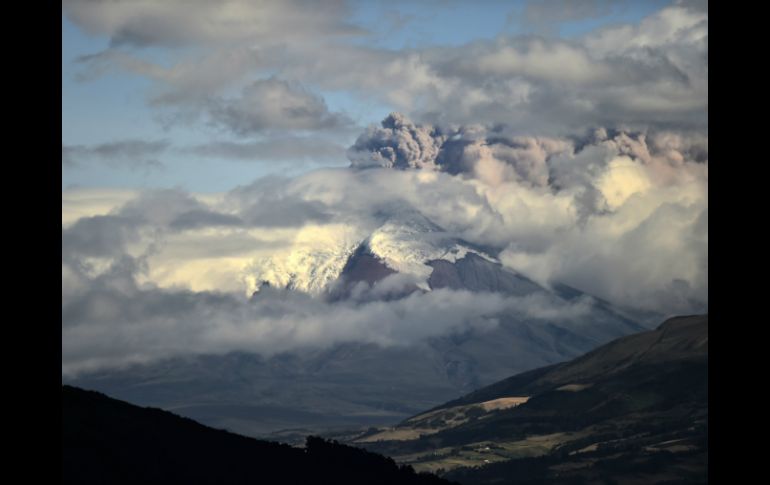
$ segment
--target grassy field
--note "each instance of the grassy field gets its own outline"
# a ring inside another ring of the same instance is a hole
[[[524,396],[517,396],[513,397],[504,397],[479,403],[435,410],[412,417],[397,427],[381,428],[374,433],[370,431],[353,440],[354,443],[371,443],[383,441],[406,441],[418,439],[422,436],[426,436],[464,424],[475,418],[482,417],[487,413],[511,408],[527,402],[530,397]]]
[[[482,466],[511,459],[542,456],[547,454],[557,446],[563,443],[579,438],[580,434],[572,433],[552,433],[554,434],[532,436],[523,440],[495,442],[487,441],[472,443],[458,447],[447,447],[435,450],[407,455],[394,456],[397,462],[412,465],[416,471],[429,471],[434,472],[440,469],[447,471],[457,467]]]

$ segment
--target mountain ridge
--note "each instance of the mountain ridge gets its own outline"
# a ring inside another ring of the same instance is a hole
[[[708,467],[708,314],[677,317],[666,320],[655,329],[619,338],[572,360],[514,375],[408,418],[393,428],[378,428],[347,438],[350,442],[390,456],[419,470],[439,471],[447,477],[467,484],[498,483],[551,484],[592,483],[705,483]]]

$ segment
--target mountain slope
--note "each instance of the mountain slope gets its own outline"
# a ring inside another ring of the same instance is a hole
[[[464,483],[605,483],[702,483],[706,481],[708,453],[708,315],[671,318],[654,330],[618,339],[571,361],[533,370],[504,380],[410,418],[394,428],[372,430],[352,440],[422,470],[452,469],[446,476]]]
[[[438,260],[452,262],[474,253],[493,262],[492,257],[475,248],[467,242],[457,239],[416,210],[408,207],[398,207],[379,215],[380,223],[373,230],[365,225],[348,224],[336,226],[332,228],[308,227],[300,231],[293,251],[257,262],[253,268],[255,282],[267,283],[274,287],[284,287],[322,296],[334,288],[334,283],[347,275],[344,270],[351,267],[351,259],[365,254],[371,256],[390,273],[399,273],[413,277],[418,288],[429,290],[428,279],[432,271],[429,262]],[[365,278],[372,284],[378,279]]]
[[[457,400],[447,403],[443,407],[480,402],[512,395],[532,395],[563,386],[577,383],[588,384],[624,374],[636,367],[645,365],[652,366],[662,365],[668,362],[681,363],[699,363],[708,358],[708,315],[698,315],[671,318],[652,331],[635,334],[620,338],[598,348],[576,359],[547,368],[539,369],[509,378],[469,394]]]
[[[357,449],[316,438],[309,438],[305,449],[253,439],[206,427],[195,422],[158,409],[140,408],[95,392],[64,386],[62,390],[62,478],[64,483],[262,483],[285,484],[314,483],[433,484],[450,483],[434,476],[414,473],[411,469],[397,466],[392,460]]]

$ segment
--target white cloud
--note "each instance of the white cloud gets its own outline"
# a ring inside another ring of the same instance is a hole
[[[345,91],[363,101],[378,101],[418,119],[449,123],[505,123],[512,128],[542,135],[560,135],[592,125],[635,128],[676,126],[700,129],[707,127],[708,63],[708,12],[677,5],[667,7],[634,24],[613,25],[571,40],[536,36],[503,37],[452,47],[422,47],[398,50],[369,47],[338,34],[355,32],[345,21],[347,9],[337,2],[313,10],[291,2],[227,3],[225,8],[215,8],[204,2],[187,5],[180,17],[169,15],[179,4],[157,7],[145,2],[116,2],[109,4],[72,1],[65,4],[65,11],[78,25],[121,41],[152,45],[195,44],[167,68],[144,59],[140,51],[123,48],[120,42],[107,52],[86,59],[93,74],[117,65],[160,82],[153,96],[154,102],[182,109],[200,109],[202,98],[222,97],[226,90],[273,76],[310,83],[320,97],[331,91]],[[278,129],[286,117],[272,117]],[[317,123],[303,123],[308,127],[318,127]]]
[[[111,211],[121,206],[131,199],[135,198],[139,193],[137,190],[125,189],[81,188],[70,188],[62,191],[62,226],[67,226],[81,218],[107,214]]]
[[[547,301],[542,297],[517,298],[442,289],[427,293],[416,293],[398,300],[330,303],[296,292],[266,289],[254,301],[228,294],[165,290],[152,287],[141,288],[125,283],[124,268],[114,267],[106,274],[76,289],[70,288],[71,293],[63,304],[62,353],[62,373],[71,376],[84,371],[125,366],[179,355],[244,351],[270,355],[286,351],[329,346],[335,343],[354,341],[379,344],[384,346],[407,345],[429,337],[472,329],[483,332],[497,326],[495,314],[503,311],[516,313],[524,318],[569,324],[572,319],[582,317],[591,307],[589,300],[570,303]],[[68,273],[68,283],[74,277]]]
[[[343,127],[352,122],[342,114],[329,112],[323,99],[309,92],[297,83],[291,83],[272,77],[267,79],[256,81],[244,88],[239,97],[232,99],[213,99],[209,108],[210,115],[213,120],[240,135],[249,135],[272,130],[325,130]]]
[[[309,41],[323,35],[337,36],[361,34],[363,30],[343,22],[348,10],[345,2],[333,0],[321,3],[299,0],[265,1],[225,0],[213,3],[205,0],[167,0],[163,2],[148,0],[120,0],[108,2],[96,0],[64,0],[63,10],[72,20],[91,33],[109,36],[115,45],[151,46],[156,45],[175,47],[216,44],[233,45],[241,42],[268,39],[303,38]]]

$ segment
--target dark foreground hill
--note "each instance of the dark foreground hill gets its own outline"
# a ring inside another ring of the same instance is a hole
[[[110,398],[102,394],[69,386],[62,386],[62,478],[64,483],[135,484],[167,483],[266,484],[441,484],[450,482],[428,474],[417,474],[409,467],[399,466],[391,459],[366,451],[317,438],[309,437],[305,449],[250,438],[206,427],[196,422],[159,409],[143,408]]]
[[[707,483],[708,467],[708,315],[671,318],[654,330],[618,339],[571,361],[538,369],[511,377],[404,421],[396,428],[372,430],[353,439],[355,443],[413,465],[416,469],[437,471],[445,477],[467,484],[688,484]]]

